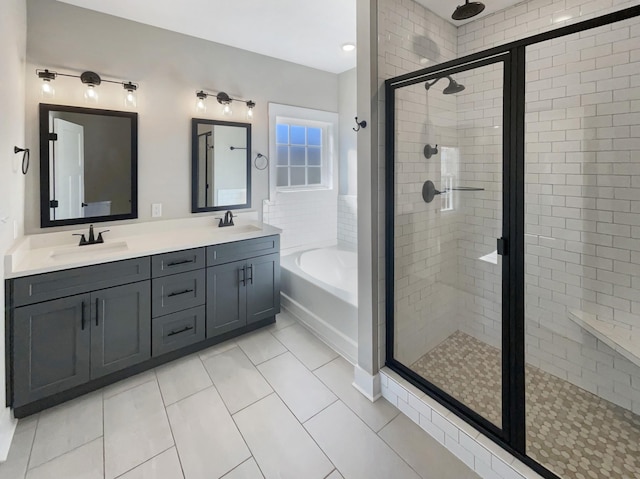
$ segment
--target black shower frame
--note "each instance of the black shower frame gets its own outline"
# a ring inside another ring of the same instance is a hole
[[[385,271],[386,365],[483,433],[545,478],[560,479],[556,475],[526,454],[525,339],[524,257],[525,253],[524,233],[525,199],[525,127],[526,47],[538,43],[640,16],[639,5],[532,36],[420,70],[385,80],[385,177]],[[502,62],[504,67],[503,134],[503,234],[506,241],[506,253],[503,257],[502,287],[502,415],[502,428],[499,428],[470,408],[410,369],[394,358],[394,280],[395,154],[395,90],[404,87],[464,71]]]

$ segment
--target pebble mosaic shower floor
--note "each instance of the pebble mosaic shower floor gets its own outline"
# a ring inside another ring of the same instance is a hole
[[[527,422],[527,454],[561,477],[569,479],[640,479],[640,416],[588,392],[566,381],[532,366],[526,365]],[[501,351],[464,333],[457,331],[413,364],[412,369],[495,424],[501,425]]]

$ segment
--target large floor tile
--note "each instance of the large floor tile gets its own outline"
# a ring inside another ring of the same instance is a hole
[[[315,370],[315,375],[326,385],[352,410],[370,427],[377,432],[399,414],[399,410],[387,401],[382,399],[372,402],[357,390],[353,385],[354,370],[352,365],[342,357],[339,357],[322,367]]]
[[[103,479],[103,439],[99,438],[74,450],[64,454],[48,462],[28,471],[25,479],[99,479]]]
[[[250,448],[266,479],[276,478],[281,479],[323,479],[335,468],[317,445],[283,403],[276,395],[272,394],[234,415],[235,420]]]
[[[398,455],[346,406],[342,402],[338,401],[305,423],[305,427],[342,474],[349,479],[386,479],[390,478],[399,479],[419,479],[419,476]]]
[[[21,419],[17,425],[6,461],[0,464],[0,479],[22,479],[26,473],[32,446],[35,435],[38,415],[36,415],[32,418]]]
[[[238,345],[250,359],[254,365],[258,365],[287,351],[285,347],[268,331],[262,329],[243,336],[237,340]]]
[[[122,380],[103,388],[103,397],[105,400],[116,395],[150,381],[156,381],[156,375],[154,370],[149,370]]]
[[[300,422],[304,422],[335,401],[337,397],[296,358],[288,352],[257,366],[259,370],[275,390],[280,397],[294,414]]]
[[[207,388],[213,384],[198,355],[194,355],[174,361],[173,361],[156,369],[156,373],[165,406],[169,405],[188,396]]]
[[[272,331],[279,330],[297,323],[296,318],[290,313],[286,310],[282,309],[280,313],[276,317],[276,322],[273,324],[266,327],[267,330]]]
[[[112,479],[133,468],[173,446],[173,439],[158,385],[156,381],[150,381],[105,400],[104,405],[105,472],[106,479]]]
[[[479,476],[439,443],[403,414],[400,414],[379,432],[379,436],[425,479],[479,479]]]
[[[321,366],[338,357],[338,354],[317,338],[310,332],[298,323],[278,331],[274,331],[273,335],[308,368],[313,370]]]
[[[200,357],[203,361],[211,357],[225,352],[237,347],[236,340],[231,339],[215,345],[203,350],[198,353]]]
[[[255,402],[271,393],[272,389],[255,367],[239,347],[217,355],[204,360],[204,364],[223,400],[229,410],[232,414]]]
[[[42,412],[38,421],[29,468],[33,468],[82,445],[90,442],[103,435],[103,407],[102,392],[98,391],[67,402]]]
[[[251,455],[234,422],[225,407],[220,396],[215,388],[211,387],[167,407],[167,412],[186,479],[205,479],[218,478],[248,459]]]
[[[173,447],[153,458],[121,476],[117,479],[183,479],[183,475],[179,459],[175,448]]]
[[[246,461],[225,475],[222,479],[264,479],[264,478],[254,459],[250,457],[250,459]]]

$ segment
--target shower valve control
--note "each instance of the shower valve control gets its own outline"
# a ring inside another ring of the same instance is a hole
[[[502,256],[506,256],[507,254],[507,243],[506,239],[502,238],[498,238],[500,239],[497,239],[497,253]]]

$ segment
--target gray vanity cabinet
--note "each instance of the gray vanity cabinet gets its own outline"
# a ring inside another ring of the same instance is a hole
[[[275,316],[280,310],[280,269],[279,236],[272,236],[207,247],[207,316],[207,337],[213,337],[251,324],[266,318]]]
[[[89,314],[90,294],[85,294],[16,308],[13,319],[14,337],[14,355],[13,373],[14,403],[20,405],[46,397],[84,383],[90,380],[90,333]]]
[[[151,357],[150,332],[151,334],[150,281],[145,281],[97,291],[91,294],[91,380],[145,361]]]

